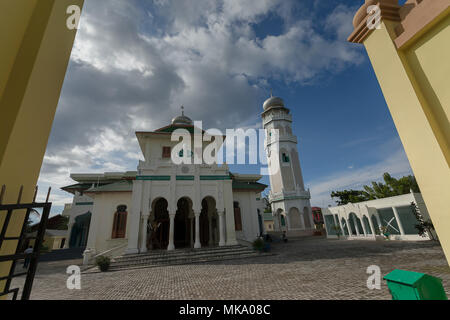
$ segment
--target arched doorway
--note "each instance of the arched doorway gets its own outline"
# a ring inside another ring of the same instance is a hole
[[[75,218],[75,222],[72,228],[69,243],[69,248],[85,247],[87,243],[88,237],[91,218],[92,215],[91,212],[87,212],[87,213],[80,215]]]
[[[302,223],[300,211],[296,208],[294,207],[289,210],[289,216],[290,228],[293,229],[303,229],[304,227],[303,223]]]
[[[169,234],[170,222],[168,210],[168,204],[167,200],[163,198],[160,198],[155,201],[153,205],[154,219],[152,225],[152,230],[151,241],[153,249],[166,249],[168,245],[169,241]]]
[[[219,243],[219,239],[218,230],[218,217],[216,207],[216,202],[214,198],[207,196],[202,201],[202,207],[200,217],[200,240],[202,247],[210,245],[211,246]]]
[[[366,233],[371,235],[373,234],[370,226],[369,219],[364,214],[362,221],[364,225],[366,232]]]
[[[348,220],[349,226],[349,230],[351,234],[352,235],[356,236],[357,235],[357,231],[355,223],[356,219],[356,214],[350,212]]]
[[[174,242],[175,248],[182,248],[189,247],[191,242],[190,240],[191,238],[191,222],[190,220],[192,208],[192,202],[188,197],[184,197],[179,199],[177,203],[177,209],[174,221]]]

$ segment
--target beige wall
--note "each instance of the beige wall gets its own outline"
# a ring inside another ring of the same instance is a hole
[[[23,201],[30,201],[38,178],[54,116],[76,32],[66,27],[66,8],[74,3],[82,7],[84,0],[49,0],[45,1],[29,0],[14,1],[0,0],[0,131],[0,185],[7,185],[7,190],[3,203],[12,203],[16,201],[20,185],[24,186]],[[12,236],[19,233],[23,223],[24,213],[14,213],[7,235]],[[0,255],[15,253],[16,241],[6,241],[0,250]],[[0,263],[0,276],[8,274],[10,263]],[[0,228],[3,224],[5,212],[0,214]],[[4,283],[0,282],[0,291],[2,291]]]

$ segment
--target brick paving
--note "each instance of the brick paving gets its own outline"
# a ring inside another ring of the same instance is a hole
[[[379,265],[383,276],[394,269],[401,269],[426,273],[442,278],[447,293],[450,298],[450,271],[441,248],[438,244],[433,242],[355,241],[316,239],[305,239],[273,244],[272,251],[277,255],[261,257],[199,264],[138,269],[104,273],[90,273],[82,274],[81,282],[82,290],[67,290],[66,285],[67,275],[65,271],[68,265],[82,263],[78,260],[71,261],[40,263],[33,287],[32,299],[97,299],[131,299],[135,300],[180,299],[196,300],[211,299],[344,299],[391,299],[385,281],[382,280],[381,290],[368,290],[366,284],[367,279],[366,268],[371,265]],[[16,286],[22,286],[24,279],[20,277],[12,283]]]

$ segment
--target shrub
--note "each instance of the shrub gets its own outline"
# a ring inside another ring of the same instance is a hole
[[[258,239],[254,240],[253,244],[253,248],[258,251],[262,251],[264,249],[265,245],[264,240],[261,238],[256,238]]]
[[[105,256],[100,256],[96,258],[96,265],[99,267],[100,271],[104,272],[108,270],[110,265],[110,258]]]

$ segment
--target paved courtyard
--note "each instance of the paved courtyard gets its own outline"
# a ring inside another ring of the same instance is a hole
[[[47,262],[40,264],[35,280],[32,293],[32,299],[171,299],[314,299],[391,299],[386,283],[382,280],[381,290],[369,290],[366,285],[367,277],[366,270],[369,265],[379,265],[384,276],[395,268],[427,273],[442,278],[447,293],[450,297],[450,271],[440,246],[435,242],[357,241],[315,239],[294,240],[286,244],[278,243],[273,245],[273,256],[190,265],[151,268],[102,273],[92,273],[82,274],[81,282],[82,290],[67,290],[66,285],[67,275],[65,271],[68,265],[81,263],[81,261]],[[24,279],[20,277],[12,284],[22,286]]]

